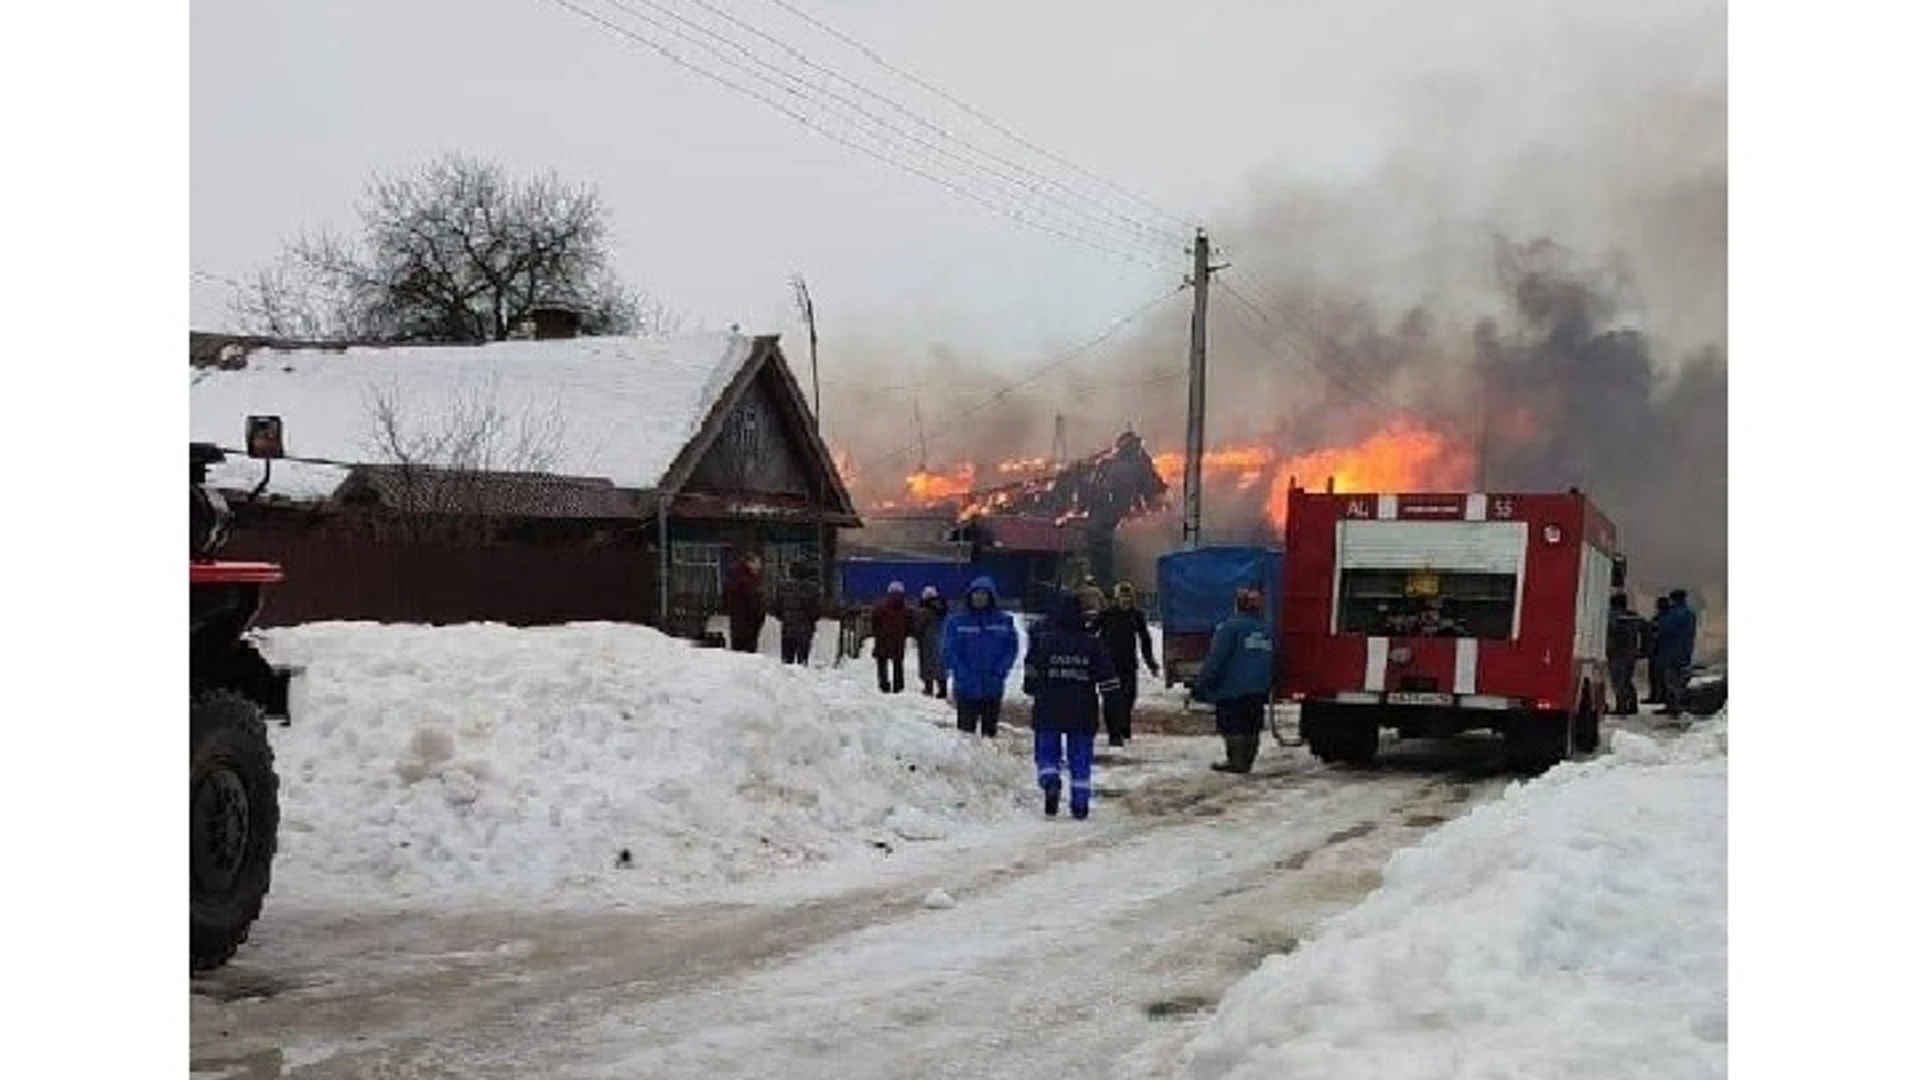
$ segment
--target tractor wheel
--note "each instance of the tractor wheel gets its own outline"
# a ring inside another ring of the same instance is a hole
[[[210,970],[227,962],[247,937],[269,889],[279,821],[278,781],[261,711],[252,701],[226,690],[195,695],[190,708],[191,752],[190,848],[191,866],[190,940],[192,971]]]
[[[1582,754],[1591,754],[1597,751],[1600,745],[1600,716],[1590,686],[1583,686],[1579,708],[1575,716],[1572,741],[1574,750]]]
[[[1564,712],[1539,712],[1510,718],[1504,737],[1507,759],[1513,771],[1529,776],[1543,774],[1572,755],[1575,723],[1572,716]]]

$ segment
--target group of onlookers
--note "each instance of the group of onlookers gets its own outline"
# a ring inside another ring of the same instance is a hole
[[[1637,666],[1643,659],[1647,664],[1648,692],[1643,702],[1660,705],[1662,715],[1678,715],[1691,676],[1698,626],[1697,615],[1689,605],[1687,590],[1677,588],[1657,598],[1655,615],[1646,619],[1633,610],[1625,592],[1613,593],[1608,628],[1607,651],[1614,715],[1638,714],[1642,701],[1636,683]]]

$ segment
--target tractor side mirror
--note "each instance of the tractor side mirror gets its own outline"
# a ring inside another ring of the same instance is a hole
[[[1627,576],[1627,560],[1623,557],[1615,557],[1612,561],[1611,580],[1610,585],[1613,590],[1622,590],[1626,588]]]
[[[246,421],[246,448],[248,457],[256,459],[279,459],[285,456],[282,429],[282,419],[278,416],[249,416]]]

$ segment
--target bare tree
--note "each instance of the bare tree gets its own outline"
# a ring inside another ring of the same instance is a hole
[[[417,413],[406,410],[395,387],[370,390],[367,395],[370,460],[386,463],[369,469],[381,478],[377,487],[387,514],[411,539],[484,539],[502,518],[530,515],[541,498],[550,497],[573,482],[550,475],[565,440],[565,423],[557,400],[545,408],[505,409],[500,403],[497,383],[490,381],[482,386],[463,389]]]
[[[278,265],[260,272],[235,312],[253,331],[280,336],[388,342],[477,343],[513,337],[532,312],[545,307],[564,307],[580,315],[582,333],[656,335],[676,330],[678,319],[656,301],[624,286],[612,271],[608,251],[608,214],[591,186],[569,186],[551,174],[516,182],[498,164],[455,154],[433,162],[413,176],[374,178],[360,208],[362,235],[354,240],[327,231],[290,242]]]

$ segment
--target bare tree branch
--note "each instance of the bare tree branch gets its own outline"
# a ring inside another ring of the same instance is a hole
[[[243,323],[259,333],[315,339],[347,339],[378,342],[475,343],[511,337],[534,310],[547,306],[567,307],[579,314],[583,334],[656,336],[677,330],[680,320],[655,300],[624,286],[610,268],[608,214],[592,187],[567,185],[550,173],[516,183],[498,164],[456,154],[430,163],[414,176],[374,177],[360,206],[361,235],[353,242],[328,233],[289,242],[277,267],[260,273],[254,288],[234,306]]]

